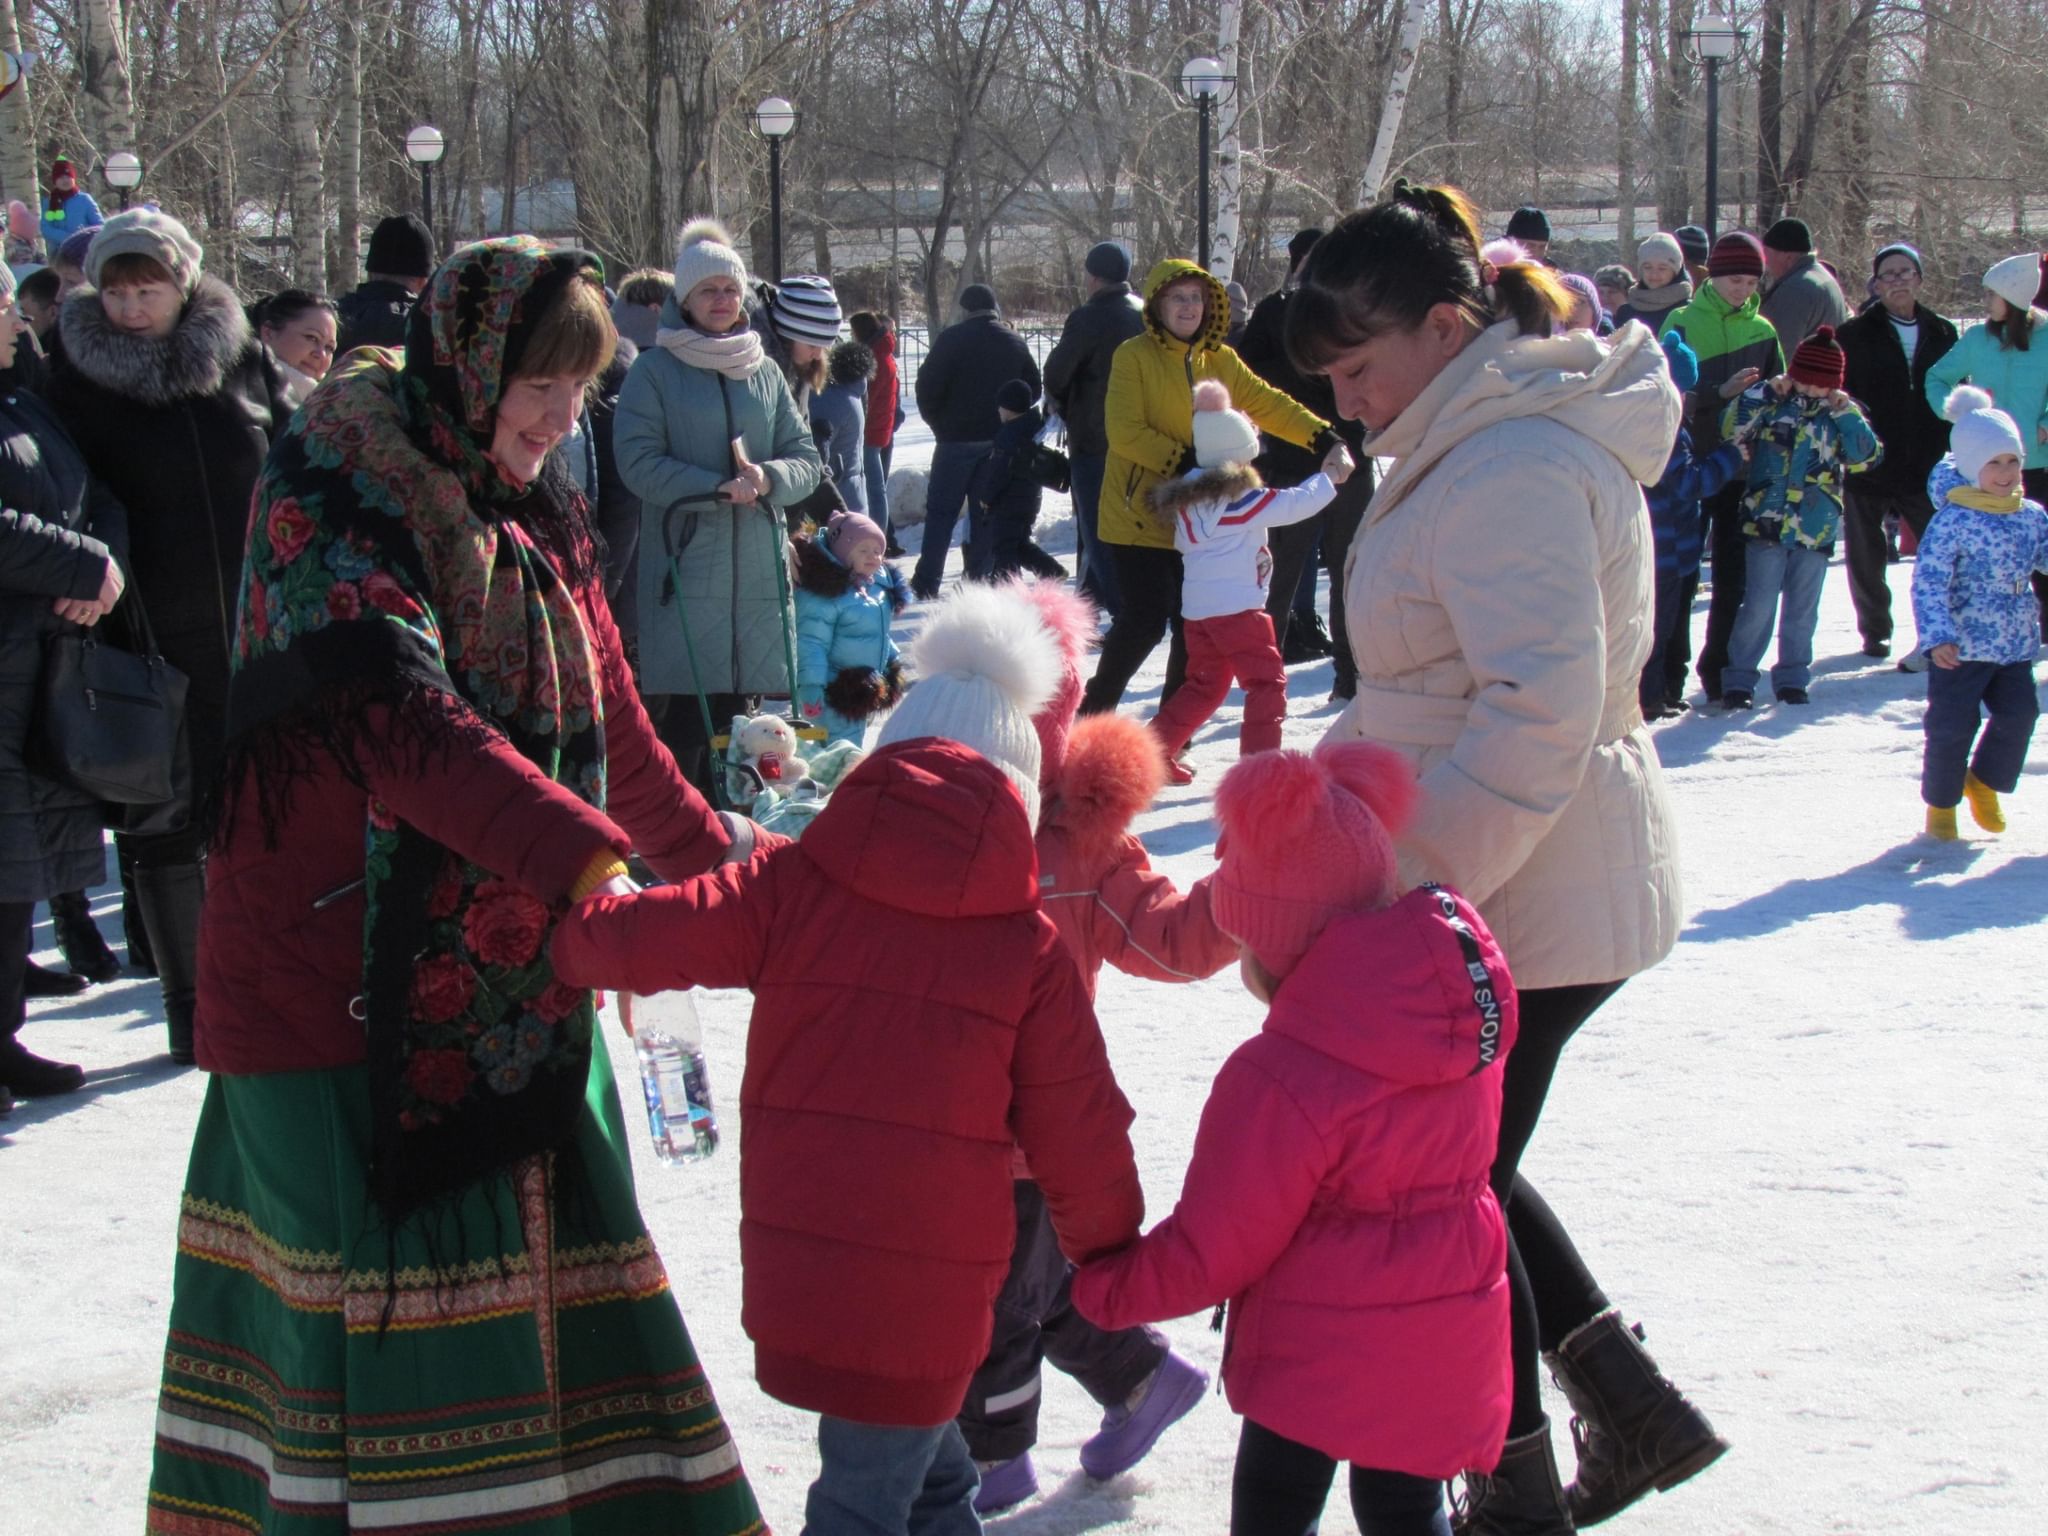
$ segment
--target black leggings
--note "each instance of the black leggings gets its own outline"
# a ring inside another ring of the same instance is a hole
[[[1292,1441],[1248,1419],[1244,1420],[1232,1481],[1230,1536],[1303,1536],[1317,1528],[1337,1466],[1334,1457]],[[1350,1473],[1350,1498],[1360,1536],[1450,1536],[1441,1482],[1404,1473],[1352,1465]]]
[[[1514,1395],[1509,1434],[1512,1439],[1536,1430],[1543,1420],[1538,1356],[1610,1305],[1553,1211],[1517,1169],[1533,1134],[1564,1047],[1576,1030],[1623,985],[1617,982],[1522,990],[1518,994],[1518,1033],[1504,1068],[1501,1124],[1491,1182],[1506,1214],[1509,1232],[1508,1273],[1511,1288]]]
[[[1108,712],[1117,708],[1132,677],[1170,629],[1172,638],[1161,704],[1176,691],[1185,677],[1186,655],[1180,613],[1183,558],[1177,550],[1104,543],[1116,575],[1121,605],[1102,644],[1095,673],[1086,687],[1080,714]]]

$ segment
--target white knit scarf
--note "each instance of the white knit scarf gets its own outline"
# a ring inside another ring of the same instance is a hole
[[[661,327],[656,334],[657,345],[670,352],[686,365],[720,373],[732,379],[745,379],[752,376],[763,364],[765,356],[760,336],[750,327],[743,324],[737,329],[722,335],[707,334],[691,326],[677,328]]]

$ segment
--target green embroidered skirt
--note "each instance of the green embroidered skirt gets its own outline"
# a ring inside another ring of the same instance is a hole
[[[362,1177],[371,1123],[363,1068],[213,1079],[198,1123],[183,1202],[147,1527],[156,1536],[325,1536],[346,1531],[514,1533],[518,1536],[717,1536],[766,1530],[636,1204],[616,1087],[600,1040],[573,1156],[529,1162],[473,1191],[423,1232],[405,1228],[392,1254]]]

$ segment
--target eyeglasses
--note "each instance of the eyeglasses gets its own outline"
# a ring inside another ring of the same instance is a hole
[[[1908,282],[1919,278],[1922,274],[1914,268],[1880,270],[1875,275],[1875,280],[1882,284],[1896,284]]]

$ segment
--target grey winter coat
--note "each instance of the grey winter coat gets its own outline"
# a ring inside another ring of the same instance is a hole
[[[808,421],[799,416],[786,382],[771,360],[743,381],[684,364],[674,353],[658,346],[640,354],[628,374],[613,423],[613,447],[619,476],[642,503],[638,592],[641,685],[646,693],[789,693],[784,625],[792,625],[788,583],[776,577],[788,558],[784,509],[801,501],[818,485],[822,470]],[[771,487],[767,498],[748,507],[712,501],[718,486],[734,476],[730,440],[740,437],[749,459],[766,471]],[[680,587],[672,577],[671,555],[680,566]],[[672,305],[664,324],[679,323]]]
[[[1813,256],[1809,256],[1764,294],[1761,307],[1762,316],[1773,324],[1788,363],[1794,350],[1824,325],[1842,327],[1850,313],[1839,285]]]
[[[45,405],[10,385],[0,397],[0,902],[31,902],[98,883],[105,875],[100,809],[90,798],[29,772],[23,760],[33,720],[46,645],[70,626],[58,618],[51,605],[59,597],[87,599],[97,596],[111,552],[125,543],[124,511],[99,482],[88,478],[83,458]]]

